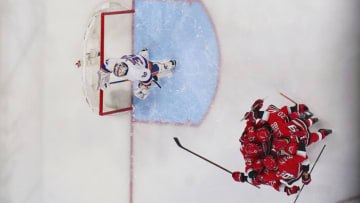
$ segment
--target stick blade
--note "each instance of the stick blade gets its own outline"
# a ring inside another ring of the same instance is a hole
[[[178,138],[176,137],[174,137],[174,140],[178,146],[182,148],[182,146]]]

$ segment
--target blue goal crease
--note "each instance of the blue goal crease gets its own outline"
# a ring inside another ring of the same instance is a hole
[[[214,28],[203,6],[199,3],[195,2],[190,5],[185,2],[168,2],[146,1],[138,0],[135,5],[134,36],[134,49],[136,53],[144,48],[148,48],[151,61],[166,59],[173,59],[177,60],[177,66],[172,77],[159,79],[162,89],[153,84],[148,97],[144,100],[140,100],[134,97],[134,120],[166,122],[171,123],[187,123],[198,124],[206,114],[211,104],[216,91],[219,59],[217,42]]]

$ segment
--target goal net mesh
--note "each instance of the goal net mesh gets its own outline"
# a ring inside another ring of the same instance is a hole
[[[98,75],[97,73],[101,65],[106,58],[118,58],[124,55],[132,53],[132,36],[133,16],[134,10],[128,9],[130,8],[119,3],[107,2],[102,4],[94,11],[89,20],[84,37],[83,53],[82,66],[83,70],[82,79],[82,88],[87,102],[92,110],[99,113],[101,115],[105,115],[119,112],[132,110],[132,86],[131,82],[117,82],[120,80],[112,74],[110,80],[112,84],[105,90],[98,90]]]

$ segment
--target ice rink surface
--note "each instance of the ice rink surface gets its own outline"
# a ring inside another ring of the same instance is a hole
[[[359,155],[359,99],[360,25],[358,21],[360,13],[360,2],[356,0],[344,0],[292,1],[278,0],[270,1],[232,0],[174,1],[191,7],[201,3],[215,29],[219,53],[219,62],[215,96],[205,116],[198,125],[154,122],[137,122],[130,112],[101,117],[90,111],[83,97],[81,87],[81,71],[74,69],[74,62],[82,55],[82,39],[90,13],[103,1],[96,0],[84,1],[5,0],[0,2],[1,27],[0,72],[0,203],[124,203],[188,203],[277,202],[293,202],[295,197],[278,192],[265,185],[259,190],[248,184],[234,182],[229,174],[193,156],[177,147],[173,140],[175,136],[187,147],[232,171],[244,169],[244,162],[239,151],[239,138],[246,123],[239,121],[255,99],[266,97],[265,106],[272,104],[279,106],[292,104],[280,96],[278,92],[283,92],[299,103],[306,103],[321,121],[310,129],[331,128],[334,132],[330,137],[308,148],[310,159],[314,161],[322,146],[328,145],[312,173],[312,183],[304,188],[297,202],[360,202]],[[132,8],[132,0],[118,0]],[[164,1],[150,0],[140,2],[157,3]],[[200,97],[195,102],[202,102]]]

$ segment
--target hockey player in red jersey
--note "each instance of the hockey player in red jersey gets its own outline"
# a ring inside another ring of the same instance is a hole
[[[271,171],[275,172],[276,177],[282,180],[287,182],[288,185],[290,185],[297,181],[300,177],[303,177],[303,183],[306,184],[310,183],[311,180],[310,175],[303,176],[303,173],[308,173],[309,169],[309,165],[310,163],[307,156],[305,157],[300,156],[296,155],[282,155],[275,158],[274,157],[269,155],[265,157],[263,161],[264,167]]]
[[[333,132],[329,129],[321,129],[317,132],[310,132],[309,127],[319,120],[316,118],[312,118],[312,114],[307,106],[303,104],[293,106],[291,107],[285,106],[280,109],[271,104],[265,111],[260,111],[264,101],[260,99],[255,101],[250,111],[246,113],[244,117],[247,121],[245,129],[240,139],[241,146],[241,151],[244,157],[246,165],[245,168],[245,173],[237,172],[232,173],[235,181],[243,182],[247,181],[257,185],[263,184],[272,186],[278,191],[284,191],[289,195],[298,193],[299,187],[297,186],[287,187],[301,178],[304,184],[308,184],[312,181],[309,172],[309,161],[306,152],[306,147],[322,139]],[[286,181],[287,185],[281,183]]]
[[[246,145],[249,142],[261,142],[268,141],[270,138],[270,130],[269,126],[264,126],[265,123],[257,123],[256,120],[257,116],[254,112],[258,111],[262,106],[263,101],[261,100],[260,100],[255,101],[255,102],[252,107],[251,106],[252,111],[246,113],[244,117],[247,121],[246,126],[243,133],[242,134],[241,138],[239,140],[242,146]]]
[[[273,134],[278,138],[285,138],[288,145],[285,150],[290,154],[295,154],[298,150],[298,143],[304,143],[306,147],[315,142],[319,141],[323,139],[328,135],[332,133],[332,130],[328,129],[321,129],[317,132],[310,132],[309,127],[318,121],[318,118],[310,118],[309,115],[312,116],[312,113],[308,114],[310,109],[305,105],[301,103],[291,107],[285,106],[279,109],[273,105],[269,106],[265,112],[259,111],[264,101],[259,99],[254,102],[252,109],[253,112],[248,112],[245,114],[249,120],[256,120],[257,117],[261,119],[260,123],[263,125],[270,125]]]
[[[309,184],[311,181],[311,177],[309,173],[309,162],[307,157],[305,158],[300,156],[284,155],[280,156],[276,159],[268,154],[263,160],[264,170],[253,178],[247,176],[243,173],[239,172],[234,172],[232,176],[234,180],[240,182],[251,181],[255,185],[269,185],[273,187],[278,191],[284,191],[287,195],[296,194],[300,187],[296,186],[288,187],[287,185],[292,185],[295,182],[302,177],[302,182],[305,184]],[[284,181],[288,184],[286,185],[282,183],[280,180]]]
[[[240,151],[242,152],[245,162],[246,166],[245,167],[245,171],[251,178],[262,171],[262,166],[261,161],[270,151],[271,146],[270,141],[271,136],[270,133],[270,128],[267,126],[263,126],[259,128],[253,125],[250,128],[247,124],[247,128],[240,139],[241,145]],[[247,122],[251,121],[251,119]]]
[[[257,173],[261,173],[262,169],[263,169],[262,160],[266,155],[269,151],[269,145],[266,143],[261,144],[257,144],[252,142],[248,143],[247,143],[245,147],[241,149],[245,162],[245,172],[251,177],[255,177]]]
[[[272,141],[272,145],[271,150],[277,152],[283,151],[291,155],[299,155],[305,157],[306,153],[304,148],[314,143],[323,139],[327,136],[333,132],[329,129],[321,129],[317,132],[310,132],[309,128],[312,124],[317,122],[318,118],[312,118],[305,120],[298,118],[290,121],[290,122],[279,125],[279,131],[281,135],[280,137],[274,137]]]
[[[267,169],[264,169],[263,173],[260,174],[262,175],[257,175],[256,178],[251,178],[243,173],[237,171],[232,174],[233,179],[238,182],[245,182],[250,181],[252,184],[257,185],[267,185],[271,186],[276,190],[280,192],[284,192],[288,195],[296,194],[298,192],[299,188],[298,186],[294,186],[290,187],[281,182],[280,181],[276,176],[274,172]]]

